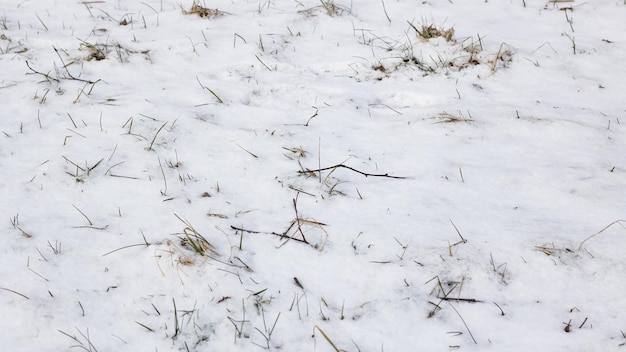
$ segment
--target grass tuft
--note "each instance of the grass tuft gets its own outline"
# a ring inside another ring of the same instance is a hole
[[[185,235],[181,239],[183,246],[190,246],[194,251],[202,256],[206,256],[213,255],[219,256],[219,254],[213,245],[203,236],[194,228],[188,220],[184,220],[176,214],[174,214],[178,219],[187,226],[183,229],[183,235]]]
[[[454,42],[454,37],[455,31],[453,27],[447,28],[447,29],[442,26],[438,27],[433,24],[422,24],[418,27],[414,25],[410,22],[408,22],[410,26],[414,29],[419,37],[420,38],[425,41],[436,38],[441,37],[449,42]]]
[[[351,14],[351,9],[345,6],[337,4],[334,0],[320,0],[321,5],[316,6],[305,10],[299,11],[299,12],[304,14],[310,17],[315,16],[320,9],[328,15],[328,16],[333,17],[341,16],[345,14]]]
[[[340,5],[338,5],[335,1],[331,0],[320,0],[320,1],[322,5],[321,5],[328,15],[332,17],[344,15],[342,14],[346,13],[350,13],[350,9],[344,6]]]
[[[217,9],[213,9],[207,8],[201,5],[198,1],[194,1],[191,7],[188,11],[183,10],[183,13],[187,15],[196,15],[202,18],[206,18],[210,19],[216,17],[225,15],[226,13]]]

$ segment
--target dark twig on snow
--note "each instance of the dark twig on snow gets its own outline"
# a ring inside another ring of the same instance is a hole
[[[57,48],[53,46],[53,48],[55,52],[61,61],[66,72],[68,77],[70,77],[67,79],[83,82],[89,84],[94,84],[98,82],[96,81],[87,80],[75,77],[71,74],[68,68],[67,69],[68,64],[65,64]]]
[[[310,243],[303,239],[296,238],[286,235],[286,233],[268,232],[262,231],[248,230],[240,227],[232,226],[231,224],[231,229],[238,231],[249,233],[258,234],[268,234],[276,236],[283,238],[289,238],[289,239],[308,244],[310,244]],[[292,222],[292,225],[287,229],[289,230],[292,228],[293,224]]]
[[[481,303],[485,301],[483,301],[471,298],[457,298],[445,296],[443,297],[437,297],[443,301],[456,301],[460,302],[477,303]]]
[[[323,228],[327,224],[314,220],[315,219],[302,218],[298,210],[297,206],[298,194],[297,196],[292,200],[295,214],[295,218],[290,223],[286,230],[281,233],[264,231],[249,230],[231,225],[231,229],[243,232],[241,233],[266,234],[273,235],[278,237],[282,240],[284,240],[279,247],[281,247],[291,240],[292,240],[306,244],[314,248],[319,249],[319,244],[308,242],[304,233],[303,226],[310,226],[320,228],[325,234],[326,232]]]
[[[297,206],[297,201],[299,193],[297,193],[296,196],[297,197],[293,199],[293,203],[295,214],[296,215],[295,220],[297,225],[297,229],[298,231],[301,235],[304,242],[308,243],[306,240],[306,238],[302,230],[300,221],[300,217],[298,213]]]
[[[408,177],[397,176],[393,176],[386,173],[384,174],[374,174],[363,172],[346,165],[342,164],[338,164],[333,166],[322,168],[312,170],[308,169],[304,170],[299,170],[298,173],[310,173],[319,172],[332,169],[341,168],[345,168],[358,173],[367,177],[369,176],[376,177],[384,177],[398,179],[405,179]]]
[[[27,66],[32,72],[32,74],[37,74],[42,76],[48,80],[51,81],[61,82],[59,80],[55,78],[50,76],[49,74],[41,72],[36,70],[31,67],[28,61],[25,61],[25,62]]]

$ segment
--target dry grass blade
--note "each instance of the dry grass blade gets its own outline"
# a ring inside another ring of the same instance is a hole
[[[626,229],[626,228],[623,223],[626,223],[626,220],[616,220],[603,228],[599,231],[591,235],[581,242],[578,249],[579,251],[583,248],[584,243],[598,235],[602,233],[613,225],[618,224],[624,229]]]
[[[449,219],[450,222],[461,239],[462,240],[454,245],[461,243],[466,243],[467,241],[462,235],[460,232],[457,227],[451,219]]]
[[[554,246],[550,247],[544,246],[535,246],[535,249],[549,256],[559,252],[571,252],[573,251],[567,248],[555,248]]]
[[[501,43],[498,51],[493,61],[491,69],[493,73],[497,70],[499,61],[505,68],[513,59],[514,49],[505,43]]]
[[[456,308],[449,302],[448,302],[450,306],[460,318],[463,324],[467,330],[471,338],[475,344],[478,344],[471,331],[463,318]]]
[[[0,290],[2,290],[10,292],[18,295],[21,296],[26,299],[31,299],[25,295],[13,290],[2,287],[0,287]]]
[[[208,90],[217,100],[220,104],[222,104],[224,103],[222,99],[211,89],[207,87],[202,84],[197,76],[196,77],[196,78],[198,82],[202,88]]]
[[[559,249],[542,246],[535,246],[535,249],[542,252],[547,255],[549,256],[553,254],[557,251],[559,251]]]
[[[118,251],[124,249],[140,246],[147,246],[150,244],[146,243],[142,243],[140,244],[136,244],[124,246],[108,252],[102,255],[103,257]]]
[[[403,113],[397,110],[386,104],[368,104],[369,107],[376,106],[383,106],[399,115],[403,115]],[[384,67],[380,66],[378,66],[374,68],[376,69],[374,70],[383,70],[384,72]]]
[[[436,118],[440,120],[436,122],[434,122],[435,124],[446,123],[451,123],[466,122],[470,121],[462,115],[460,114],[458,117],[446,112],[442,112],[441,114],[440,112]]]
[[[155,150],[153,148],[153,146],[155,141],[158,135],[161,131],[167,124],[169,122],[165,122],[157,131],[154,136],[150,144],[146,150],[151,151]]]
[[[31,234],[23,230],[21,227],[17,226],[16,227],[21,233],[25,238],[31,238],[32,236]]]
[[[295,220],[297,224],[297,229],[298,231],[301,235],[303,240],[306,242],[306,239],[301,227],[300,217],[298,213],[297,206],[297,201],[299,194],[299,193],[295,196],[297,197],[293,199],[293,204],[296,217]]]
[[[82,212],[79,208],[72,204],[73,207],[87,220],[90,226],[93,226],[93,224],[92,222],[83,211]]]
[[[155,332],[154,331],[153,329],[149,327],[144,324],[141,323],[137,321],[134,322],[147,330],[151,332]]]
[[[324,338],[331,346],[336,352],[345,352],[345,350],[342,350],[336,347],[336,346],[333,342],[328,336],[319,326],[315,325],[314,328],[313,337],[315,337],[315,329],[316,329],[321,333]]]

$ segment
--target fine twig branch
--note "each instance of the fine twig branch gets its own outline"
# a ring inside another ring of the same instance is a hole
[[[58,83],[60,82],[60,79],[52,77],[48,73],[44,73],[36,70],[32,67],[31,66],[28,61],[25,61],[27,67],[33,72],[29,74],[37,74],[42,76],[46,79],[50,81],[54,81]],[[83,82],[87,84],[91,84],[93,85],[99,81],[101,80],[95,81],[87,80],[75,77],[70,73],[68,69],[64,66],[65,69],[68,76],[68,77],[64,79],[71,80],[73,80]],[[55,47],[55,51],[57,50]],[[57,53],[58,55],[58,50]]]
[[[397,176],[393,176],[386,173],[384,174],[373,174],[364,172],[343,164],[338,164],[333,166],[311,170],[309,169],[304,170],[300,170],[297,172],[301,174],[304,173],[310,173],[319,172],[327,170],[341,168],[345,168],[358,173],[367,177],[371,176],[372,177],[384,177],[396,179],[405,179],[408,177]]]
[[[68,64],[65,64],[65,63],[60,54],[58,49],[57,48],[53,46],[53,48],[55,52],[59,58],[69,78],[67,79],[83,82],[90,84],[94,84],[98,82],[96,81],[87,80],[75,77],[71,74],[68,68],[67,69]]]
[[[258,234],[267,234],[277,236],[283,239],[285,238],[299,242],[310,245],[310,246],[315,247],[315,246],[306,241],[302,239],[297,238],[288,236],[284,233],[270,232],[263,231],[249,230],[231,225],[231,229],[247,233]],[[290,225],[289,230],[291,227]]]
[[[27,66],[32,72],[31,74],[37,74],[42,76],[48,80],[59,82],[60,82],[60,80],[56,78],[50,76],[49,74],[41,72],[36,70],[31,67],[28,61],[25,61],[25,62]]]
[[[442,300],[440,301],[456,301],[461,302],[476,303],[480,303],[484,302],[484,301],[471,298],[458,298],[445,296],[443,297],[436,297]]]

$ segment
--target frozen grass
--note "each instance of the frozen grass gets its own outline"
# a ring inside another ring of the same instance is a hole
[[[0,7],[0,173],[3,255],[0,259],[0,345],[7,351],[252,351],[404,351],[493,350],[605,351],[626,349],[623,249],[626,245],[626,158],[625,106],[626,6],[618,1],[415,2],[411,1],[351,2],[338,0],[200,1],[162,1],[132,3],[103,1],[7,2]]]

